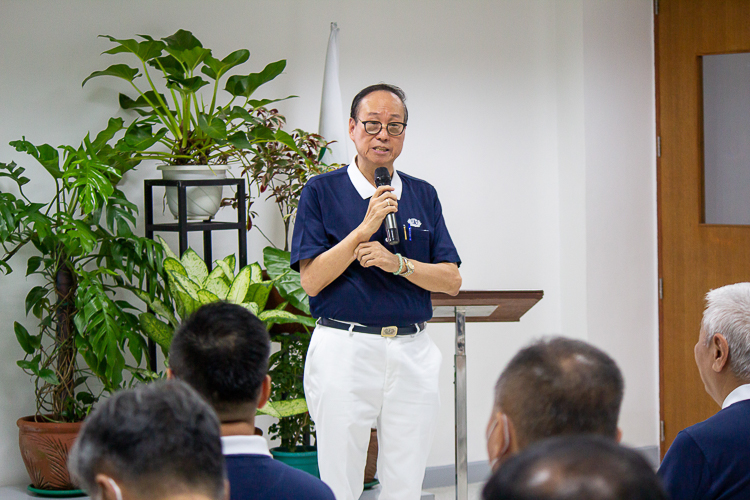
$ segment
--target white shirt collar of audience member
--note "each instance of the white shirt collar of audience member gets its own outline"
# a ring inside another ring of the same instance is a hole
[[[750,384],[745,384],[738,387],[731,392],[725,399],[722,405],[722,409],[726,408],[735,403],[746,400],[750,400]]]
[[[239,435],[221,436],[222,455],[259,455],[272,456],[269,451],[267,442],[264,437],[255,435],[251,436]]]
[[[347,169],[347,172],[351,181],[358,193],[364,200],[372,197],[376,189],[364,176],[357,167],[355,154]],[[394,170],[391,182],[391,186],[394,187],[394,193],[399,201],[401,197],[402,187],[402,182],[394,166]]]

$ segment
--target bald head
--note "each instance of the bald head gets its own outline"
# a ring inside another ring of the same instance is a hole
[[[610,439],[598,435],[555,437],[536,443],[510,459],[490,478],[483,491],[483,500],[667,500],[666,496],[654,471],[645,459],[636,451],[620,446]]]

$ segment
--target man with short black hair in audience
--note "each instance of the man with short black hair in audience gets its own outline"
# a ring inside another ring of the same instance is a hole
[[[492,476],[483,489],[483,500],[668,500],[666,495],[654,471],[642,455],[635,451],[618,445],[613,439],[590,434],[552,437],[533,444],[508,460]]]
[[[270,351],[269,335],[261,321],[248,310],[233,304],[219,302],[203,306],[186,320],[175,335],[170,348],[169,375],[185,381],[206,398],[216,411],[221,422],[222,447],[226,460],[232,500],[256,499],[293,500],[335,500],[329,487],[313,476],[272,459],[264,437],[254,435],[256,410],[265,404],[271,392],[271,379],[267,374]]]
[[[517,353],[502,372],[496,384],[494,408],[487,429],[488,456],[494,470],[509,456],[540,440],[551,436],[589,433],[598,434],[619,442],[621,434],[617,425],[624,389],[623,377],[614,360],[598,348],[579,340],[556,337],[535,342]]]
[[[136,389],[122,391],[101,402],[87,418],[69,455],[68,464],[73,480],[94,499],[101,500],[226,500],[228,496],[225,467],[221,449],[219,421],[210,406],[189,386],[179,381],[168,381],[141,386]]]
[[[674,500],[697,499],[750,499],[750,283],[737,283],[710,291],[706,296],[707,306],[704,312],[698,341],[694,349],[695,360],[706,391],[722,409],[709,419],[685,429],[678,434],[666,454],[659,470],[667,491]]]

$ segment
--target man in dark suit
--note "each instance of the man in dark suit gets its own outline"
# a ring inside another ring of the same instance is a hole
[[[750,283],[738,283],[710,291],[706,296],[707,306],[703,316],[699,339],[694,349],[696,363],[706,391],[722,408],[718,413],[706,420],[685,429],[678,434],[667,453],[658,471],[672,500],[701,499],[750,499],[750,389]]]
[[[175,335],[170,348],[169,375],[188,383],[212,405],[218,415],[221,425],[221,438],[230,486],[231,500],[262,499],[287,500],[335,500],[331,489],[316,477],[272,459],[265,437],[255,435],[255,410],[264,405],[270,394],[271,380],[267,373],[270,344],[269,336],[262,322],[249,311],[238,305],[219,302],[203,306],[185,321]]]

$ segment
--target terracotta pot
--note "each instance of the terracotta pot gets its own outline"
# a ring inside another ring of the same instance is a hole
[[[40,422],[35,421],[36,417],[21,417],[17,422],[19,429],[19,444],[22,457],[34,488],[49,490],[73,490],[78,487],[73,485],[68,472],[67,463],[68,454],[81,428],[82,422],[72,423],[62,423]]]

